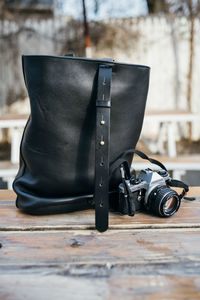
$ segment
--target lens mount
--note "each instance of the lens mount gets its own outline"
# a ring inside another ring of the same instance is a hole
[[[157,186],[156,188],[152,190],[148,198],[148,206],[149,210],[158,215],[162,217],[169,217],[173,215],[173,214],[177,212],[180,206],[180,200],[178,195],[176,191],[173,190],[166,186]]]

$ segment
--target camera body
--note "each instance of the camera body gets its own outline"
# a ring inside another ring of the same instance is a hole
[[[140,171],[138,177],[132,176],[129,180],[125,180],[126,185],[131,192],[135,203],[136,209],[144,209],[162,217],[169,217],[173,215],[179,208],[180,204],[180,200],[179,196],[176,191],[172,190],[166,183],[171,179],[168,172],[163,169],[161,169],[154,171],[149,168]],[[126,206],[125,204],[127,200],[126,190],[125,186],[122,182],[119,186],[119,209],[122,214],[126,214],[127,212]]]

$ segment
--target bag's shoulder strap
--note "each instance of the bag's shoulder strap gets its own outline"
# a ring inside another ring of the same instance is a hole
[[[111,97],[111,87],[112,71],[112,67],[108,65],[100,65],[98,72],[97,90],[96,107],[96,134],[95,157],[95,190],[94,194],[95,202],[95,211],[96,229],[101,232],[107,230],[108,226],[109,197],[109,161],[110,139],[110,119]]]
[[[110,139],[110,119],[111,97],[111,88],[112,70],[112,66],[107,64],[100,64],[98,71],[97,87],[96,110],[96,130],[95,153],[95,185],[94,189],[95,211],[95,217],[96,229],[101,232],[106,231],[108,227],[109,198],[109,161]],[[108,58],[103,59],[107,62],[113,62],[114,59]],[[64,55],[69,56],[75,57],[74,53],[69,53]]]

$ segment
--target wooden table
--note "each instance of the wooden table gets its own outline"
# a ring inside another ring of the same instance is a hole
[[[99,233],[94,230],[94,211],[90,210],[73,213],[49,216],[31,216],[22,214],[14,206],[15,194],[11,191],[0,191],[0,299],[5,300],[85,299],[153,299],[200,299],[200,201],[183,203],[178,213],[171,218],[165,219],[154,217],[144,213],[137,213],[135,217],[131,217],[110,213],[110,229],[104,233]],[[200,196],[200,187],[191,188],[190,195]]]

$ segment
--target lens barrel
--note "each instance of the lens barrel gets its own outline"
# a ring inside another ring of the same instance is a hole
[[[156,188],[152,190],[148,198],[148,201],[147,206],[151,212],[152,212],[162,217],[168,217],[172,216],[175,212],[177,212],[180,206],[180,200],[178,195],[177,192],[165,186],[157,186]]]

